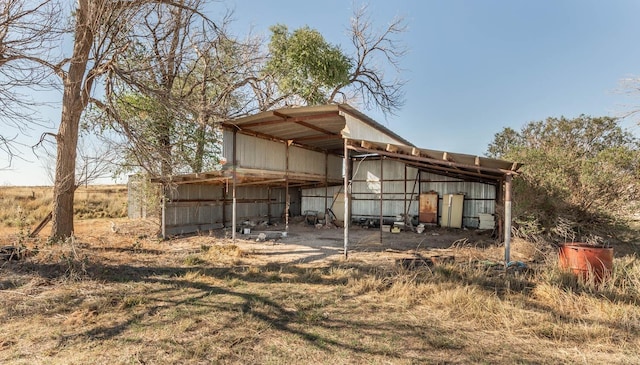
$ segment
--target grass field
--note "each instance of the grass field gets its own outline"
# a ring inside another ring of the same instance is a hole
[[[52,187],[0,187],[0,227],[34,226],[49,214],[52,208]],[[127,188],[123,185],[100,185],[98,186],[82,186],[77,189],[75,194],[74,213],[76,219],[107,218],[127,217]]]
[[[157,223],[150,221],[130,221],[118,218],[78,220],[76,238],[50,247],[39,239],[24,243],[32,250],[24,260],[0,262],[0,364],[197,364],[220,363],[249,364],[575,364],[640,364],[640,270],[635,245],[629,244],[618,250],[613,277],[601,284],[583,283],[557,269],[554,252],[543,252],[541,261],[530,263],[530,271],[510,272],[491,264],[500,248],[453,247],[456,262],[405,270],[384,252],[354,251],[347,262],[341,258],[310,262],[286,259],[274,249],[286,250],[288,246],[206,236],[195,236],[166,241],[156,239]],[[5,227],[2,231],[4,245],[16,241],[16,227]],[[108,229],[113,220],[120,229],[116,235]]]

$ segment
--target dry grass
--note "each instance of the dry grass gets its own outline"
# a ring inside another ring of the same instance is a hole
[[[492,249],[459,248],[460,254],[475,253],[463,262],[408,270],[392,263],[372,265],[360,260],[356,252],[349,261],[326,262],[322,265],[262,261],[262,253],[223,239],[201,236],[163,242],[153,238],[151,225],[143,235],[119,220],[123,233],[115,235],[85,233],[62,245],[42,246],[27,260],[4,263],[0,269],[0,334],[0,362],[18,364],[240,363],[244,364],[293,363],[343,364],[350,363],[444,363],[627,364],[640,362],[640,295],[638,291],[640,264],[632,257],[617,259],[614,277],[603,284],[581,283],[556,270],[552,259],[530,272],[508,272],[474,259],[493,254]]]
[[[52,209],[52,187],[0,187],[0,227],[19,227],[26,226],[31,227],[38,224]],[[77,219],[110,218],[126,217],[127,211],[127,191],[125,185],[102,185],[98,186],[79,187],[75,192],[74,214]]]
[[[0,363],[17,364],[192,364],[215,363],[259,364],[306,363],[331,364],[387,363],[394,364],[515,364],[640,364],[640,266],[635,253],[616,258],[613,276],[601,284],[581,282],[558,270],[555,256],[524,240],[513,240],[513,258],[531,264],[527,271],[507,271],[493,264],[504,254],[500,247],[459,244],[447,252],[458,259],[453,263],[407,269],[393,263],[399,254],[373,250],[372,246],[352,253],[348,261],[328,258],[308,263],[289,254],[285,248],[297,246],[300,252],[310,252],[301,245],[267,245],[206,236],[196,236],[167,241],[156,239],[157,223],[119,219],[79,220],[76,238],[54,246],[22,237],[31,254],[23,260],[0,263]],[[18,241],[18,227],[4,227],[0,240],[8,244]],[[113,221],[120,228],[116,235],[108,228]]]

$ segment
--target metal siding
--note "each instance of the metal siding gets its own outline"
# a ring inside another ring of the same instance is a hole
[[[232,164],[233,162],[233,131],[225,129],[223,131],[222,152],[222,156],[226,159],[228,164]]]
[[[314,174],[325,175],[325,154],[320,152],[310,150],[294,146],[291,146],[289,152],[289,170],[291,171]]]
[[[477,228],[477,221],[478,213],[495,213],[495,186],[476,182],[465,182],[459,179],[435,174],[422,172],[420,176],[422,180],[420,186],[416,186],[412,196],[416,177],[418,170],[414,168],[407,168],[405,181],[405,169],[404,164],[394,161],[384,161],[384,169],[382,186],[384,203],[382,212],[384,216],[395,216],[402,213],[405,208],[405,190],[406,192],[406,204],[410,215],[417,215],[419,209],[418,192],[435,191],[439,194],[439,214],[441,214],[442,200],[443,194],[465,193],[464,212],[464,225]],[[380,166],[380,160],[365,160],[354,162],[353,169],[354,173],[352,187],[353,196],[352,217],[374,217],[380,215],[379,190]]]
[[[333,179],[339,179],[343,178],[343,158],[339,156],[331,155],[329,155],[328,168],[328,178]]]
[[[417,214],[417,204],[413,203],[409,207],[409,202],[411,198],[410,190],[412,189],[415,175],[411,176],[407,173],[407,181],[404,180],[405,176],[405,165],[399,162],[384,160],[383,165],[384,171],[381,175],[380,170],[381,164],[380,160],[363,160],[354,162],[354,174],[352,188],[353,197],[352,208],[352,217],[374,217],[380,215],[380,186],[379,179],[383,174],[382,189],[382,194],[384,200],[382,214],[388,217],[403,214],[405,209],[405,196],[407,198],[406,204],[409,209],[409,214],[413,215]],[[406,186],[407,194],[405,195],[405,184]]]
[[[327,188],[325,197],[325,188],[323,187],[319,188],[305,189],[302,190],[302,199],[301,210],[304,215],[305,211],[309,210],[321,212],[324,212],[325,206],[325,201],[327,207],[331,208],[334,199],[334,195],[342,191],[342,186],[332,186]]]
[[[236,152],[237,154],[237,163],[239,167],[260,169],[285,171],[286,165],[286,148],[284,143],[275,142],[256,137],[239,134],[236,136],[237,142]]]
[[[438,213],[441,217],[443,203],[442,196],[445,194],[452,194],[463,193],[465,196],[463,212],[463,226],[475,228],[479,225],[478,216],[479,213],[487,213],[491,214],[495,213],[495,207],[496,187],[493,185],[474,182],[466,182],[429,173],[429,177],[433,182],[421,182],[421,191],[425,192],[433,190],[439,193],[439,206]]]
[[[171,198],[183,200],[187,199],[195,201],[182,203],[178,202],[167,204],[165,216],[168,234],[182,234],[211,229],[220,228],[225,222],[227,226],[231,226],[232,213],[231,192],[227,196],[228,201],[225,207],[227,222],[222,221],[222,215],[223,204],[214,202],[203,202],[198,205],[197,200],[214,200],[222,198],[222,187],[218,185],[209,185],[185,184],[177,187],[172,191]],[[236,199],[248,201],[237,203],[237,213],[238,223],[247,220],[266,220],[269,211],[267,202],[268,192],[266,187],[254,186],[250,187],[238,187],[236,191]],[[284,214],[284,188],[271,189],[271,199],[275,200],[271,205],[271,218],[281,218]]]
[[[406,145],[403,141],[393,138],[368,124],[357,119],[348,114],[345,114],[346,126],[346,131],[343,131],[343,135],[349,138],[354,139],[368,140],[373,142],[388,143],[402,145]]]
[[[469,227],[478,227],[478,213],[495,213],[496,186],[488,184],[470,182],[430,173],[421,173],[422,181],[419,188],[421,192],[433,190],[439,194],[439,215],[443,206],[442,197],[445,194],[465,193],[463,224]],[[417,186],[412,197],[412,191],[417,170],[413,168],[406,168],[406,181],[404,164],[393,161],[384,161],[384,180],[382,184],[384,201],[382,214],[387,217],[393,217],[404,212],[406,203],[410,215],[417,215],[419,207]],[[352,205],[352,217],[377,217],[380,213],[379,181],[376,189],[375,178],[380,176],[380,160],[364,160],[353,164],[354,180],[366,180],[370,173],[374,181],[352,181],[353,198]],[[172,206],[168,204],[166,214],[167,224],[173,226],[168,232],[186,233],[190,229],[201,229],[222,221],[222,204],[212,205]],[[240,200],[249,200],[245,203],[238,203],[237,208],[238,221],[267,218],[268,206],[266,200],[268,195],[266,186],[238,187],[236,196]],[[302,190],[301,212],[308,210],[323,212],[325,205],[331,207],[335,193],[341,192],[342,186],[331,186],[326,191],[324,187]],[[221,199],[222,195],[222,186],[186,184],[177,187],[171,194],[172,199],[209,200]],[[279,218],[284,215],[285,203],[285,188],[271,190],[271,218]],[[330,154],[329,161],[342,172],[342,159]],[[230,226],[232,207],[229,203],[225,205],[227,222]],[[312,156],[314,154],[305,154],[306,150],[296,149],[293,155]],[[324,164],[324,154],[320,164],[312,164],[310,172]],[[296,160],[296,164],[301,163],[304,158]],[[303,169],[296,165],[297,172]]]
[[[460,179],[451,177],[432,173],[425,172],[421,172],[420,176],[420,180],[423,182],[432,181],[436,182],[440,182],[447,181],[445,182],[456,181],[463,181]]]
[[[213,228],[213,224],[217,223],[220,224],[222,219],[222,203],[206,202],[198,205],[197,200],[214,200],[222,198],[222,191],[220,186],[208,185],[184,184],[186,185],[180,185],[171,190],[170,200],[167,204],[166,211],[166,222],[168,226],[173,226],[167,231],[171,234],[175,234],[188,233],[208,227]],[[197,202],[183,203],[189,205],[184,205],[179,202],[171,203],[171,199],[176,200],[192,200]]]

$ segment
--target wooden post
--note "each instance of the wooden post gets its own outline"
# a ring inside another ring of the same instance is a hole
[[[349,229],[349,204],[350,196],[349,179],[350,171],[348,141],[347,139],[344,139],[344,155],[343,159],[344,181],[344,243],[344,256],[345,260],[348,259],[348,251]]]
[[[504,201],[505,219],[504,225],[505,249],[505,266],[510,262],[510,254],[512,214],[512,196],[511,198],[512,190],[512,178],[511,174],[507,174],[505,182],[505,197]]]

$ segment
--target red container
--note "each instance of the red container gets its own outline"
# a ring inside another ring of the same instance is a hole
[[[613,248],[596,247],[587,245],[580,243],[568,243],[560,247],[559,256],[559,264],[561,268],[569,270],[579,277],[585,280],[589,280],[593,279],[596,282],[600,282],[611,274],[613,266]]]

